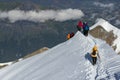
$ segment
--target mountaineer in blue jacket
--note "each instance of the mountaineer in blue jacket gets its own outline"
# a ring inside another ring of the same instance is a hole
[[[86,36],[88,36],[89,27],[87,23],[85,23],[87,22],[83,23],[83,34]]]

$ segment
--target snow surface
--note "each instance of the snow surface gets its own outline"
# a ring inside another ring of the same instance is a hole
[[[120,78],[120,56],[118,56],[110,46],[105,43],[107,42],[97,39],[96,39],[89,35],[90,36],[86,37],[82,34],[79,32],[77,32],[74,37],[67,41],[60,44],[42,53],[21,61],[14,64],[6,67],[2,69],[0,69],[0,80],[119,80]],[[91,54],[91,50],[95,43],[97,43],[99,50],[100,58],[95,66],[94,67],[91,63],[91,58],[89,54],[90,52]]]
[[[0,63],[0,66],[9,65],[13,64],[15,62],[8,62],[4,63]]]
[[[120,29],[119,29],[116,27],[112,25],[107,21],[103,19],[99,18],[101,19],[99,19],[95,22],[98,22],[90,28],[92,29],[98,26],[102,26],[107,32],[113,31],[113,33],[116,37],[117,35],[117,39],[115,39],[112,46],[116,46],[116,50],[115,50],[117,53],[120,52]]]

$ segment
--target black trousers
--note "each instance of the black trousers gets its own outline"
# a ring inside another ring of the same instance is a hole
[[[95,65],[97,61],[97,57],[92,57],[93,65]]]
[[[88,36],[88,30],[82,30],[84,31],[84,35],[87,36]]]
[[[80,32],[81,30],[81,28],[77,26],[77,28]]]

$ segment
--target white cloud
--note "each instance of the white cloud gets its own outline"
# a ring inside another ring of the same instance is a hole
[[[93,13],[90,18],[93,19],[98,15],[97,13]]]
[[[106,8],[110,8],[114,7],[114,4],[112,3],[106,4],[98,2],[94,2],[94,5]]]
[[[84,16],[84,14],[81,10],[77,9],[66,9],[62,10],[47,10],[33,11],[29,11],[15,10],[1,12],[0,10],[0,19],[4,19],[8,18],[12,23],[20,20],[25,20],[37,22],[43,22],[47,20],[51,20],[60,21],[72,20],[79,19]]]

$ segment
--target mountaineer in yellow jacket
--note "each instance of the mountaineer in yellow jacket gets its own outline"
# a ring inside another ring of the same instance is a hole
[[[95,45],[92,50],[91,57],[92,57],[93,65],[95,65],[97,61],[97,56],[100,58],[98,51],[98,49],[96,45]]]

